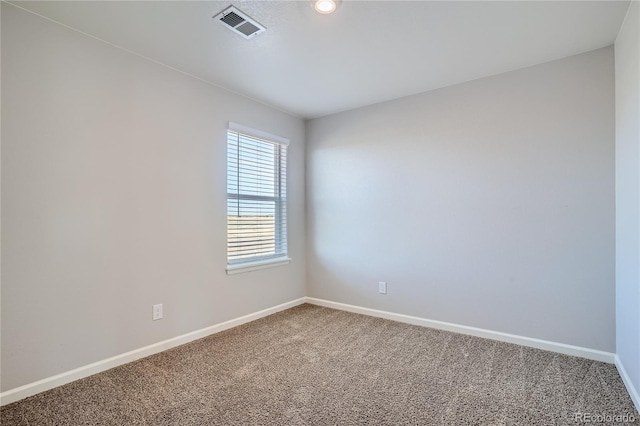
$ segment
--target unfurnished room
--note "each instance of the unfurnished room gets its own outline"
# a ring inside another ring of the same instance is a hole
[[[1,84],[0,425],[533,425],[640,424],[640,1],[401,1],[347,0],[249,1],[1,1]]]

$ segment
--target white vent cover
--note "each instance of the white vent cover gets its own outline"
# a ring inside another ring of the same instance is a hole
[[[256,21],[238,9],[232,6],[229,6],[221,12],[213,17],[213,18],[229,29],[235,32],[245,38],[249,39],[267,30],[266,28]]]

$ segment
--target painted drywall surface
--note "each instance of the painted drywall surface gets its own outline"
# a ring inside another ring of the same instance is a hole
[[[615,351],[614,241],[614,81],[613,48],[607,48],[504,74],[322,118],[307,121],[307,276],[308,296],[611,352]],[[387,281],[388,295],[378,294],[378,281]]]
[[[616,322],[617,354],[636,390],[640,391],[640,229],[640,69],[640,4],[633,1],[615,43],[616,120]]]
[[[2,387],[3,391],[134,349],[304,296],[305,292],[304,153],[304,121],[230,93],[75,32],[2,3],[2,323]],[[291,265],[230,276],[226,276],[226,127],[229,120],[289,138],[289,249],[292,259]],[[164,319],[151,322],[152,304],[164,303]]]

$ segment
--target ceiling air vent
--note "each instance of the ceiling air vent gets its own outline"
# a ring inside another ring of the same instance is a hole
[[[216,20],[229,29],[235,32],[245,38],[249,39],[267,30],[266,28],[250,17],[233,6],[230,6],[212,18]]]

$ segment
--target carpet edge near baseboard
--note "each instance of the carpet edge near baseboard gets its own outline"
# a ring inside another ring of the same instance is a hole
[[[71,370],[8,390],[0,393],[0,407],[63,385],[101,372],[155,354],[238,326],[299,305],[306,303],[307,297],[297,299],[210,326],[133,350]]]
[[[624,368],[617,360],[617,355],[613,353],[533,338],[494,331],[412,316],[352,305],[311,297],[303,297],[282,304],[207,327],[102,360],[0,393],[0,407],[71,382],[172,348],[261,318],[305,303],[421,326],[500,341],[603,362],[615,364],[618,369],[635,405],[639,406],[637,392],[627,377],[623,375]]]
[[[563,354],[613,364],[615,360],[615,353],[544,340],[462,325],[419,317],[362,307],[310,297],[306,297],[306,303],[310,304],[367,315],[400,322],[442,330],[505,342]]]
[[[616,353],[615,358],[615,365],[628,392],[638,412],[640,412],[640,393],[638,389],[636,389],[618,355]]]

